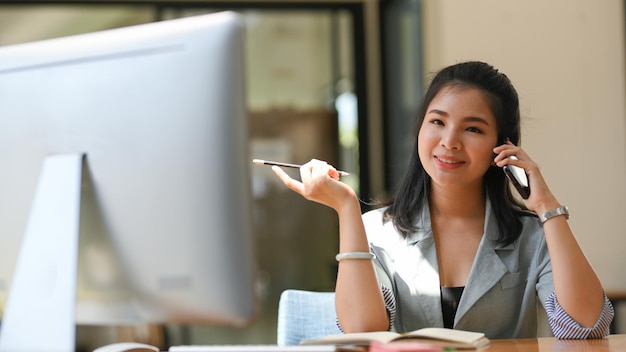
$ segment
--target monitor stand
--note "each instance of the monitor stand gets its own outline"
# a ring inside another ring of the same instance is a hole
[[[60,154],[46,157],[44,161],[21,246],[4,315],[0,329],[0,351],[47,351],[73,351],[75,347],[75,309],[81,189],[82,173],[84,154]]]

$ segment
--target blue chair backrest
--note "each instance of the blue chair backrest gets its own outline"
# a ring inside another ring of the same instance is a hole
[[[319,338],[327,335],[342,333],[337,324],[335,309],[335,292],[320,292],[289,289],[282,292],[279,301],[278,313],[277,342],[278,345],[296,345],[305,339],[310,339]]]

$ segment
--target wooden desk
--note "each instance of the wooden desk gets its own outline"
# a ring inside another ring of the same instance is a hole
[[[543,338],[500,340],[491,340],[491,344],[484,348],[477,350],[480,352],[593,352],[605,352],[626,351],[626,335],[622,334],[612,335],[604,339],[582,340],[561,340],[553,338]]]

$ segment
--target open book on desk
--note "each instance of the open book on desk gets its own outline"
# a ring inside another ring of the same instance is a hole
[[[424,328],[419,330],[403,333],[399,333],[387,331],[356,333],[335,334],[316,339],[304,340],[300,344],[320,344],[351,345],[368,345],[375,341],[382,343],[390,343],[398,341],[420,341],[432,345],[444,346],[449,348],[462,349],[477,349],[486,346],[490,343],[489,339],[482,333],[444,328]]]

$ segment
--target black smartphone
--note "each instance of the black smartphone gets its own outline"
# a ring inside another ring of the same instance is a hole
[[[523,199],[527,199],[530,195],[530,186],[528,181],[528,177],[523,169],[519,167],[512,165],[506,165],[502,168],[507,177],[513,185]],[[517,160],[516,156],[510,156],[510,158]]]

